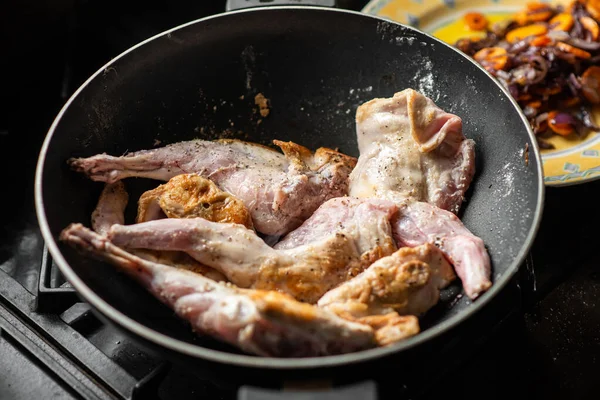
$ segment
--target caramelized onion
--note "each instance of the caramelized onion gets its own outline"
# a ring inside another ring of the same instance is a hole
[[[595,27],[599,25],[600,11],[590,14],[588,2],[574,1],[567,7],[544,4],[543,12],[549,12],[552,16],[540,21],[535,10],[526,7],[511,20],[493,25],[482,40],[466,39],[457,42],[457,46],[471,56],[481,50],[478,62],[488,69],[518,102],[538,139],[542,148],[552,148],[543,139],[557,134],[565,136],[574,132],[582,137],[591,130],[600,130],[593,121],[589,109],[594,104],[600,105],[600,34]],[[489,53],[493,50],[502,55],[503,63],[494,63],[480,55]],[[535,30],[536,34],[524,34]]]

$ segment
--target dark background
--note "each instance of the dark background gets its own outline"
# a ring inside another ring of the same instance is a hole
[[[35,164],[41,143],[55,115],[71,93],[91,74],[110,59],[137,42],[176,25],[225,10],[225,2],[208,0],[185,1],[181,0],[114,1],[72,0],[38,1],[5,1],[0,4],[1,49],[0,62],[0,93],[4,99],[0,108],[0,164],[2,168],[0,230],[0,268],[15,275],[27,289],[37,277],[19,275],[18,263],[39,259],[41,247],[33,205],[33,184]],[[542,225],[532,251],[535,273],[535,289],[527,299],[524,312],[501,327],[474,356],[435,388],[432,398],[455,393],[462,398],[504,398],[524,395],[549,399],[598,399],[600,391],[600,263],[597,256],[600,215],[596,206],[600,190],[600,181],[571,187],[547,189]],[[366,1],[346,1],[347,8],[360,9]]]

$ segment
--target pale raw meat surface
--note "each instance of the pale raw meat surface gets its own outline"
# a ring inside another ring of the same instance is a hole
[[[491,271],[491,263],[489,255],[482,239],[472,234],[463,224],[457,216],[452,213],[422,202],[410,202],[400,208],[397,219],[393,222],[394,230],[394,236],[399,246],[408,246],[412,247],[427,243],[436,244],[452,264],[462,283],[465,293],[472,299],[476,298],[492,286],[490,279]]]
[[[79,224],[72,224],[61,233],[62,240],[90,255],[106,260],[136,280],[158,299],[175,311],[176,315],[190,323],[195,331],[231,344],[249,353],[263,356],[282,357],[307,357],[340,354],[371,348],[376,345],[374,332],[369,326],[345,320],[333,313],[295,300],[289,296],[274,292],[238,289],[231,285],[218,283],[199,275],[143,259],[125,251],[111,243],[107,238],[97,234]]]
[[[372,263],[380,258],[393,253],[397,248],[393,239],[390,221],[398,209],[392,202],[375,199],[354,200],[347,198],[336,198],[328,201],[304,224],[310,225],[313,218],[319,219],[324,212],[344,227],[323,235],[321,231],[311,240],[304,238],[303,244],[289,248],[271,248],[254,232],[238,224],[216,223],[199,218],[189,219],[164,219],[131,225],[112,225],[108,236],[113,243],[121,247],[161,250],[184,251],[198,261],[223,273],[229,281],[243,288],[274,290],[290,294],[298,300],[314,303],[327,291],[357,275]],[[359,207],[361,212],[348,212],[345,208]],[[337,210],[338,214],[334,215],[332,210]]]
[[[394,203],[388,200],[376,199],[365,200],[351,197],[340,197],[329,200],[325,203],[308,219],[299,227],[282,238],[273,248],[278,249],[291,249],[308,244],[319,242],[337,233],[346,234],[356,238],[360,253],[372,247],[373,243],[383,242],[389,235],[389,219],[380,217],[382,210],[394,217],[397,207]]]
[[[93,230],[102,235],[106,235],[109,231],[112,225],[118,224],[123,225],[125,219],[124,212],[128,202],[129,196],[122,181],[118,181],[114,183],[106,183],[99,197],[96,207],[92,213],[91,223]],[[176,267],[180,269],[189,270],[216,281],[227,281],[224,275],[216,270],[201,264],[184,252],[172,251],[163,251],[139,249],[132,249],[130,252],[147,260]]]
[[[241,200],[249,210],[256,230],[267,235],[281,236],[297,227],[328,199],[346,195],[348,191],[348,177],[356,163],[356,159],[327,148],[320,148],[314,153],[302,146],[291,142],[273,141],[282,149],[283,154],[265,146],[237,140],[220,140],[214,141],[195,140],[172,144],[158,149],[138,151],[119,157],[102,154],[86,158],[72,158],[68,162],[72,168],[87,175],[92,180],[111,183],[129,177],[141,177],[166,181],[179,174],[196,173],[213,181],[219,188],[232,194]]]
[[[357,165],[351,174],[351,182],[350,195],[358,197],[384,196],[384,191],[393,191],[407,198],[426,202],[457,214],[475,172],[473,140],[465,138],[462,132],[462,121],[458,116],[443,111],[428,98],[411,89],[406,89],[389,98],[378,98],[367,102],[358,107],[356,114],[356,124],[357,138],[360,155]]]
[[[129,196],[123,182],[119,181],[118,182],[105,184],[99,198],[91,217],[91,224],[93,229],[98,233],[103,235],[107,233],[112,225],[117,224],[123,225],[125,218],[124,215],[125,209],[129,200]]]
[[[371,100],[358,108],[356,116],[357,136],[360,153],[357,165],[351,174],[350,183],[350,194],[357,197],[377,197],[393,201],[400,208],[393,224],[394,233],[398,246],[416,246],[427,243],[437,245],[453,265],[467,295],[474,300],[491,286],[491,262],[483,241],[471,233],[456,216],[475,172],[474,155],[474,142],[462,135],[462,121],[457,116],[443,111],[428,98],[409,88],[395,94],[392,98]]]

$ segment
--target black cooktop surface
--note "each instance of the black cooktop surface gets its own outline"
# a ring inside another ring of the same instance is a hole
[[[137,2],[60,0],[49,5],[12,2],[0,15],[5,32],[0,68],[5,105],[0,108],[0,161],[3,173],[0,228],[0,399],[50,398],[92,398],[235,399],[236,388],[229,385],[226,376],[220,381],[205,379],[193,371],[145,352],[117,331],[96,319],[85,304],[79,302],[46,257],[33,206],[33,180],[36,160],[43,138],[58,110],[80,83],[110,58],[143,39],[177,24],[225,10],[225,2],[153,1]],[[597,399],[599,394],[600,336],[600,264],[597,260],[595,244],[600,213],[594,205],[600,190],[600,181],[572,187],[547,189],[543,221],[528,264],[522,270],[521,279],[509,286],[501,305],[486,312],[488,319],[478,321],[479,333],[468,327],[456,333],[436,355],[428,354],[398,372],[398,379],[388,379],[381,384],[381,394],[388,398],[413,398],[432,399],[454,393],[464,399],[497,399],[518,396],[552,399]],[[364,1],[339,2],[348,8],[361,9]],[[382,376],[393,376],[394,364]]]

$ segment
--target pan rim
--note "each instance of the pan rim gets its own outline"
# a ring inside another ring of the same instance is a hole
[[[545,193],[541,156],[535,137],[523,112],[507,90],[487,71],[461,51],[420,30],[385,18],[366,14],[357,11],[315,6],[271,6],[245,9],[221,13],[187,22],[152,36],[127,49],[101,67],[84,82],[71,96],[57,114],[47,133],[40,151],[36,169],[34,186],[35,208],[43,239],[60,270],[82,298],[93,306],[96,310],[111,322],[153,344],[184,355],[224,364],[246,367],[289,370],[300,369],[333,367],[370,361],[417,347],[454,328],[482,309],[486,305],[502,290],[518,271],[531,247],[539,229],[543,212]],[[521,118],[533,145],[529,149],[533,154],[537,162],[538,188],[537,202],[532,224],[520,250],[508,268],[507,272],[496,281],[490,289],[469,305],[465,310],[418,334],[393,345],[339,355],[302,358],[277,358],[235,354],[211,349],[179,340],[156,331],[134,320],[109,304],[86,285],[70,266],[63,256],[52,234],[46,217],[42,189],[42,176],[47,153],[58,124],[72,103],[87,86],[92,81],[118,60],[142,46],[154,40],[183,28],[206,21],[225,17],[233,14],[267,12],[273,10],[309,10],[323,12],[344,13],[396,25],[404,29],[427,37],[440,45],[449,47],[487,75],[505,95]]]

